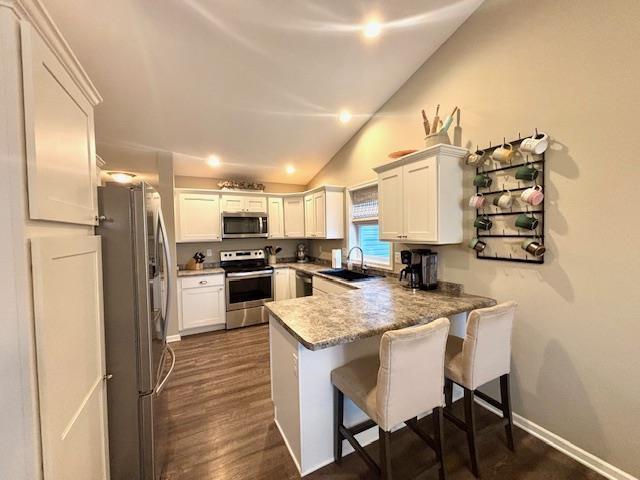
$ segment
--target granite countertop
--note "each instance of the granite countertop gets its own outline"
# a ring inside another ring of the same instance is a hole
[[[178,277],[193,276],[202,275],[223,274],[226,272],[222,268],[216,267],[209,268],[205,268],[201,270],[178,270],[177,275]]]
[[[331,269],[326,265],[291,263],[276,264],[276,268],[292,268],[310,273],[347,286],[353,289],[344,293],[329,295],[304,297],[267,303],[266,306],[274,318],[297,340],[309,350],[317,350],[381,334],[387,331],[429,322],[441,317],[447,317],[460,313],[495,305],[496,301],[490,298],[461,293],[461,288],[457,289],[455,284],[441,282],[442,289],[431,291],[413,291],[402,286],[396,277],[377,277],[371,280],[352,283],[317,273],[317,271]]]

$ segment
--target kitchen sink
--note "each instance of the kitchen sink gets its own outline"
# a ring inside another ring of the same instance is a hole
[[[320,271],[318,273],[339,278],[350,282],[363,281],[375,278],[375,276],[344,269],[333,269]]]

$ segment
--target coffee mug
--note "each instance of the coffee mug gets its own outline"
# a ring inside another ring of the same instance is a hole
[[[505,143],[494,150],[492,154],[492,158],[497,161],[501,163],[507,163],[511,160],[513,153],[513,146],[509,143]]]
[[[485,164],[487,159],[487,153],[483,150],[477,150],[473,153],[467,156],[466,163],[471,166],[479,167]]]
[[[535,256],[539,257],[543,255],[546,251],[546,247],[542,244],[534,239],[527,239],[522,242],[521,248],[527,252]]]
[[[513,202],[513,198],[510,192],[506,192],[499,196],[495,196],[493,200],[493,205],[500,208],[509,208],[512,206]]]
[[[482,252],[486,248],[487,244],[479,239],[478,238],[474,238],[469,242],[469,247],[477,251],[478,252]]]
[[[485,174],[479,174],[474,177],[473,184],[475,185],[473,186],[487,188],[491,186],[492,182],[492,178],[489,175]]]
[[[539,224],[539,220],[532,216],[523,213],[519,215],[516,219],[515,223],[516,227],[525,229],[530,230],[535,230]]]
[[[542,187],[539,185],[535,185],[528,188],[522,192],[521,196],[521,200],[533,206],[539,205],[544,200],[544,195],[542,191]]]
[[[469,206],[476,209],[480,209],[484,207],[485,201],[486,199],[482,193],[477,193],[473,195],[472,195],[469,200]]]
[[[476,218],[474,222],[474,227],[481,230],[489,230],[493,227],[493,223],[489,217],[485,216],[481,216]]]
[[[550,141],[549,137],[545,132],[541,132],[533,136],[525,139],[521,143],[519,149],[521,152],[525,153],[542,154],[548,148]]]
[[[519,180],[532,181],[538,177],[539,171],[529,164],[525,164],[517,169],[515,174],[515,178]]]

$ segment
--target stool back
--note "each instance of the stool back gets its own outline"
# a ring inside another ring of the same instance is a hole
[[[512,328],[517,304],[514,300],[491,307],[472,311],[469,315],[465,339],[463,345],[462,373],[464,382],[467,387],[473,390],[486,383],[510,372]]]
[[[444,356],[450,323],[447,318],[440,318],[428,324],[387,332],[382,337],[380,348],[380,367],[378,372],[376,401],[379,426],[386,431],[409,419],[443,405],[444,363]]]

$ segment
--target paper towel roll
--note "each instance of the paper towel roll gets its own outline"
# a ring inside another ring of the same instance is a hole
[[[341,249],[332,249],[332,268],[342,268],[342,260],[341,262],[342,253]]]

